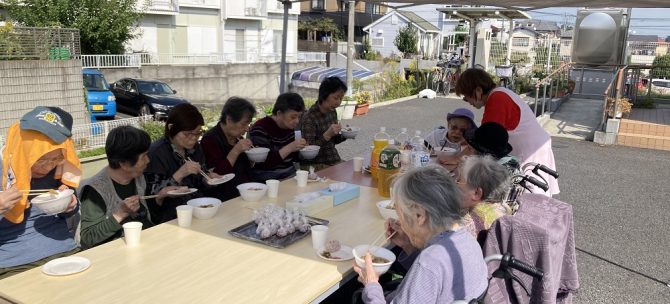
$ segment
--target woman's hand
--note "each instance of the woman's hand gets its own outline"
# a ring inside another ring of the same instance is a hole
[[[71,198],[71,202],[68,205],[65,211],[62,212],[64,213],[68,213],[73,211],[76,207],[78,202],[75,194],[72,194]],[[62,184],[58,189],[59,191],[63,191],[70,188],[66,185]]]
[[[306,140],[303,138],[299,138],[295,140],[290,144],[292,149],[292,152],[295,152],[300,150],[304,148],[307,144]]]
[[[199,174],[201,167],[200,163],[194,161],[188,160],[186,160],[182,166],[173,174],[173,178],[178,182],[179,182],[187,176],[195,174]]]
[[[134,195],[123,200],[123,201],[118,207],[116,211],[112,214],[119,224],[127,217],[131,214],[136,213],[140,208],[140,199],[139,195]]]
[[[365,263],[365,267],[363,270],[354,263],[354,270],[358,273],[359,277],[358,276],[358,281],[365,285],[369,283],[379,282],[379,277],[374,270],[372,260],[372,255],[368,251],[364,257]]]
[[[162,206],[163,201],[165,197],[169,196],[168,192],[175,190],[186,188],[188,188],[184,186],[168,186],[163,188],[157,193],[156,194],[156,203],[160,206]]]
[[[329,140],[336,135],[340,133],[342,128],[341,124],[337,123],[339,124],[331,124],[330,126],[323,135],[323,137],[327,140]]]
[[[234,151],[238,153],[238,154],[248,150],[253,146],[252,141],[248,139],[242,139],[238,141],[232,149]]]
[[[399,221],[390,217],[385,223],[385,227],[386,233],[385,231],[387,237],[394,233],[396,234],[389,239],[393,244],[403,249],[407,255],[409,255],[417,250],[411,243],[407,234],[403,231]]]
[[[15,187],[11,187],[11,188],[0,193],[0,215],[1,215],[10,210],[19,202],[22,197],[22,193]]]

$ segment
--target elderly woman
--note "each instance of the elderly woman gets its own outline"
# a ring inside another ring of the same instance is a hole
[[[504,127],[509,133],[509,141],[522,166],[530,162],[542,164],[555,171],[555,164],[551,138],[547,132],[538,123],[535,115],[524,101],[517,94],[503,87],[498,87],[487,72],[481,69],[471,68],[462,73],[455,87],[456,95],[464,96],[463,100],[477,108],[484,108],[482,123],[495,122]],[[544,179],[548,181],[549,188],[548,195],[557,195],[560,191],[556,179],[548,174],[543,174]]]
[[[485,156],[472,156],[467,158],[461,167],[459,177],[457,183],[463,194],[462,210],[464,214],[463,221],[463,225],[467,231],[481,243],[485,240],[486,234],[495,220],[505,215],[511,214],[511,210],[503,202],[511,185],[508,170],[502,165],[497,162],[493,157],[487,155]]]
[[[54,215],[47,215],[28,202],[32,198],[16,194],[17,188],[24,191],[32,189],[64,189],[77,187],[81,176],[80,164],[71,138],[72,116],[60,108],[54,107],[38,107],[21,117],[21,121],[12,125],[8,132],[7,141],[2,154],[2,190],[10,190],[2,195],[4,203],[3,213],[0,217],[0,279],[42,265],[52,259],[73,254],[79,250],[74,238],[73,229],[68,224],[68,220],[76,214],[78,209],[78,202],[74,194],[66,209],[61,213]]]
[[[304,102],[301,96],[295,93],[284,93],[278,96],[272,110],[272,115],[258,120],[251,128],[249,132],[249,138],[256,147],[265,147],[270,149],[267,159],[263,163],[257,164],[251,172],[253,180],[263,182],[269,179],[283,179],[295,175],[295,169],[294,162],[299,162],[299,155],[298,151],[306,145],[305,139],[301,138],[296,139],[294,131],[305,108]]]
[[[164,137],[152,143],[148,153],[150,161],[144,173],[149,193],[155,194],[167,186],[180,186],[198,189],[203,189],[208,186],[200,172],[205,166],[205,157],[202,149],[198,141],[203,132],[204,121],[203,117],[197,108],[190,103],[176,105],[169,113],[165,125]],[[202,196],[202,192],[199,191],[191,194],[165,198],[160,205],[150,202],[149,207],[152,213],[152,220],[156,223],[162,223],[176,218],[176,207],[184,204],[190,199]],[[213,178],[219,175],[212,173],[208,173]]]
[[[471,299],[479,296],[487,289],[487,268],[483,259],[481,248],[472,236],[461,227],[460,220],[461,193],[446,170],[437,166],[430,166],[411,170],[397,179],[394,184],[392,195],[400,225],[390,228],[399,232],[391,239],[407,253],[411,253],[419,248],[420,252],[398,288],[385,298],[381,286],[378,282],[378,276],[373,269],[370,253],[365,256],[366,265],[364,269],[354,266],[355,271],[359,274],[359,280],[364,284],[363,299],[364,303],[385,303],[389,301],[395,303],[449,303],[461,299]]]
[[[326,78],[320,85],[317,102],[303,115],[299,125],[303,135],[309,145],[314,145],[321,146],[317,156],[311,160],[305,160],[300,163],[304,167],[312,165],[318,170],[340,163],[341,159],[335,145],[343,142],[346,140],[340,133],[342,127],[337,120],[336,108],[340,106],[348,87],[336,76]]]
[[[250,174],[252,164],[244,152],[250,149],[253,146],[251,140],[242,138],[248,130],[252,119],[256,115],[256,110],[252,103],[245,99],[237,97],[230,97],[223,106],[218,125],[210,130],[202,137],[201,143],[208,168],[214,168],[214,172],[220,175],[234,173],[235,177],[230,181],[219,186],[208,189],[205,191],[208,195],[216,197],[224,201],[239,196],[236,186],[250,181]]]
[[[81,244],[83,248],[89,248],[117,238],[122,236],[122,224],[132,221],[138,221],[143,223],[143,230],[154,225],[146,202],[140,197],[145,194],[146,184],[143,173],[149,162],[148,152],[151,141],[148,134],[144,131],[131,126],[122,126],[111,130],[106,139],[105,151],[109,165],[101,170],[94,176],[82,182],[78,192],[82,203],[81,230]],[[176,187],[165,187],[159,192],[156,201],[160,204],[167,192]]]

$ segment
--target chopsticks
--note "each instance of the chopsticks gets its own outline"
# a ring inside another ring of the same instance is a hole
[[[379,235],[371,244],[368,248],[367,253],[370,253],[374,255],[371,251],[374,247],[379,247],[379,245],[381,245],[385,243],[397,233],[397,231],[395,231],[392,233],[387,237],[380,243],[376,243],[385,235],[385,232]]]
[[[58,191],[53,189],[31,189],[29,190],[18,190],[21,192],[31,194],[42,194],[47,193],[56,195],[57,193],[58,195]]]
[[[210,178],[206,173],[206,172],[202,170],[202,167],[199,171],[200,175],[202,175],[205,179],[206,181],[210,180]],[[185,158],[189,161],[194,161],[189,157]]]
[[[156,198],[159,196],[157,195],[148,195],[146,196],[141,196],[140,199],[145,199],[143,200]]]

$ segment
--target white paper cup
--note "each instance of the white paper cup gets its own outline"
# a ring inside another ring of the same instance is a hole
[[[354,172],[362,172],[363,162],[363,157],[355,157],[354,156],[353,161]]]
[[[269,198],[276,198],[278,195],[279,181],[274,179],[270,179],[266,181],[266,185],[268,186],[268,190],[267,194]]]
[[[140,222],[129,222],[122,225],[124,232],[124,240],[128,246],[136,246],[140,244],[142,225],[144,225]]]
[[[193,212],[194,207],[189,205],[181,205],[176,207],[178,225],[182,227],[190,227],[192,222]]]
[[[296,172],[296,176],[297,182],[298,187],[304,187],[307,185],[308,175],[308,171],[303,170],[299,170]]]
[[[325,247],[329,227],[322,225],[316,225],[311,227],[311,231],[313,248],[316,250]]]

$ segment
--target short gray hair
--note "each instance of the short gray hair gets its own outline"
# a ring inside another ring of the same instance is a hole
[[[497,162],[494,158],[488,155],[482,156],[471,156],[466,158],[461,169],[461,178],[470,188],[475,189],[480,188],[482,191],[482,200],[490,202],[502,202],[510,188],[510,180],[509,171],[502,165]]]
[[[419,206],[426,210],[431,228],[436,229],[450,227],[454,221],[460,221],[460,209],[462,197],[459,189],[447,170],[439,166],[432,166],[415,168],[400,176],[394,182],[392,191],[394,203],[399,209],[410,224],[413,222],[413,215],[411,211]]]

